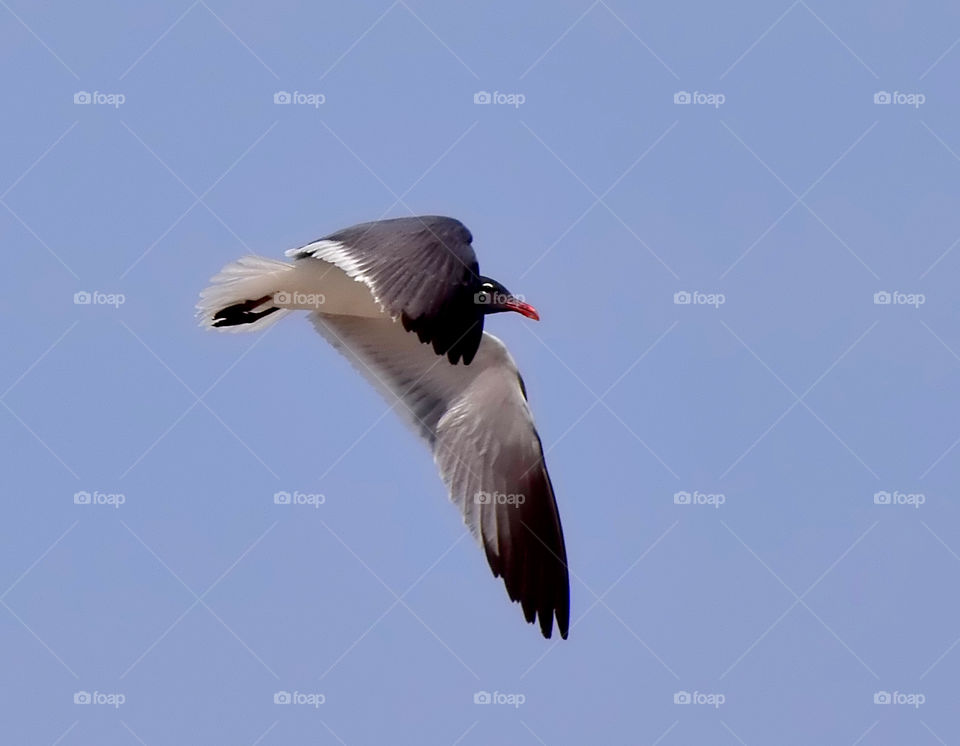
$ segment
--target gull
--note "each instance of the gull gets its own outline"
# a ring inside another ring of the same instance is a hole
[[[482,547],[494,577],[502,577],[510,600],[520,603],[527,622],[538,623],[544,637],[551,637],[554,619],[561,636],[566,639],[569,626],[569,583],[565,545],[557,504],[522,377],[503,342],[483,330],[486,315],[510,311],[539,321],[537,310],[496,281],[480,274],[470,231],[458,220],[440,215],[379,220],[352,226],[286,252],[289,262],[249,255],[225,266],[201,294],[197,314],[203,327],[226,332],[260,331],[293,312],[306,311],[316,330],[392,404],[399,402],[398,413],[430,447],[437,469],[469,530]]]

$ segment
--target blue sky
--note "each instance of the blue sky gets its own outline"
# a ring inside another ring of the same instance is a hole
[[[0,7],[2,307],[5,315],[0,377],[5,513],[0,525],[0,684],[5,742],[34,744],[317,743],[941,744],[960,740],[955,700],[960,661],[960,514],[958,510],[960,201],[960,10],[954,3],[676,3],[654,8],[609,0],[506,4],[371,0],[345,5],[302,3],[39,4],[9,0]],[[498,315],[486,327],[506,341],[524,374],[560,504],[571,569],[573,623],[568,641],[544,641],[508,600],[447,499],[427,451],[304,319],[291,317],[261,336],[213,335],[196,327],[192,307],[211,274],[245,252],[271,256],[358,221],[423,213],[455,215],[471,227],[482,270],[538,306],[542,322]],[[315,495],[314,505],[275,505],[278,490]]]

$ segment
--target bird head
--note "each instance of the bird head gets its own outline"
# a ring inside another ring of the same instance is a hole
[[[474,302],[483,314],[489,314],[510,311],[516,312],[534,320],[539,320],[539,315],[535,308],[527,303],[520,297],[513,295],[500,283],[493,279],[481,276],[474,292]]]

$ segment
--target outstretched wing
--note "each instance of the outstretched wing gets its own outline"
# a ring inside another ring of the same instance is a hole
[[[416,333],[422,343],[431,343],[437,355],[446,355],[454,365],[462,358],[465,365],[471,362],[479,346],[483,328],[483,315],[477,312],[473,294],[479,267],[471,242],[473,237],[463,224],[451,218],[436,215],[385,220],[361,224],[339,231],[300,248],[288,251],[286,255],[299,259],[311,257],[325,260],[338,266],[354,279],[365,284],[379,305],[393,318],[399,318],[407,331]]]
[[[569,585],[565,547],[559,515],[542,448],[515,364],[503,344],[494,336],[484,333],[473,365],[452,366],[401,331],[393,320],[310,314],[316,328],[368,378],[432,447],[435,462],[453,500],[460,508],[467,526],[483,547],[494,576],[503,577],[509,597],[521,604],[528,623],[538,619],[543,636],[551,636],[554,617],[562,637],[566,638],[569,624]]]

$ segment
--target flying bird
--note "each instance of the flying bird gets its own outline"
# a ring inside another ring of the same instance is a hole
[[[468,528],[481,545],[494,576],[503,578],[510,600],[520,603],[527,622],[538,622],[543,636],[550,638],[555,617],[561,637],[567,638],[569,623],[569,584],[565,546],[553,489],[520,374],[504,343],[482,329],[487,314],[512,311],[539,321],[536,310],[496,281],[480,275],[470,231],[458,220],[438,215],[382,220],[356,225],[286,252],[289,262],[249,255],[225,266],[202,293],[197,307],[201,325],[220,331],[259,331],[294,311],[307,311],[315,329],[392,403],[401,402],[398,412],[430,446],[436,466]]]

